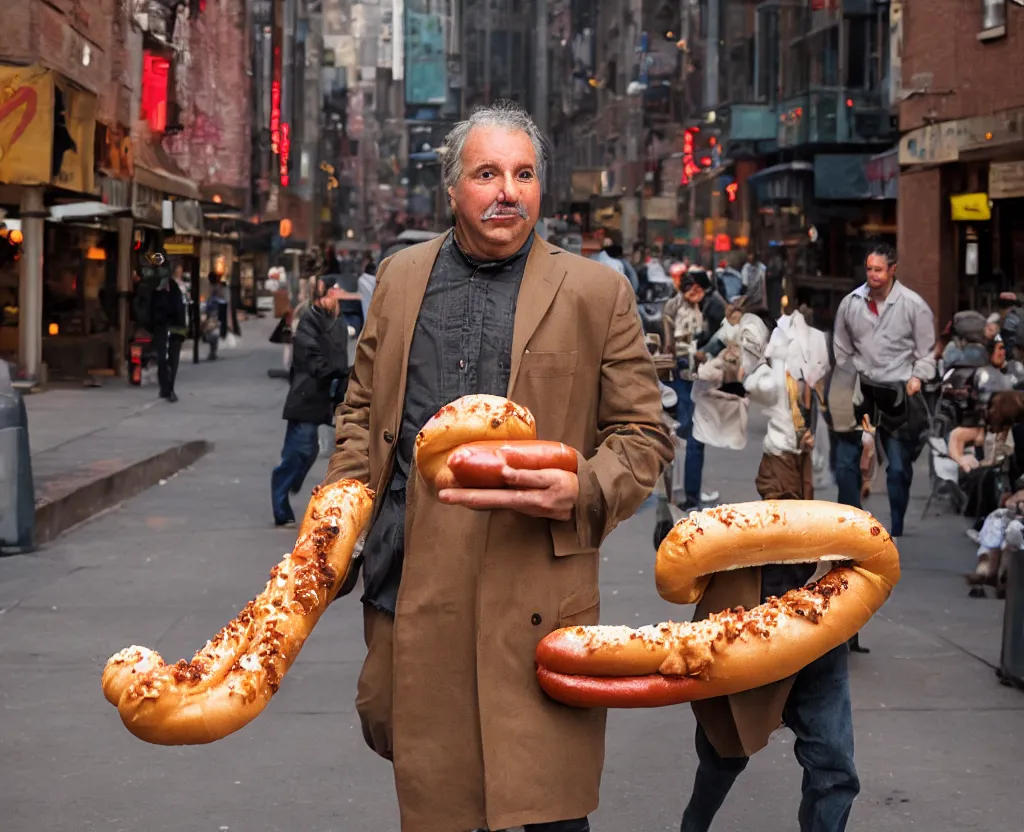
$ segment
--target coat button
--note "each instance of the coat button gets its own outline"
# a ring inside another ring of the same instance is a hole
[[[386,443],[390,444],[394,441],[395,437],[393,433],[389,430],[385,430],[383,434],[383,438]]]
[[[531,623],[535,626],[542,624],[542,616],[538,613],[534,613],[531,617]]]

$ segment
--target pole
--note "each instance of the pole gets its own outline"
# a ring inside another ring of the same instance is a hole
[[[541,134],[546,137],[548,129],[548,100],[549,80],[548,51],[548,23],[547,0],[535,0],[537,41],[538,47],[536,58],[535,122]],[[547,183],[541,183],[542,187]]]
[[[118,344],[116,354],[118,376],[123,376],[127,369],[126,364],[127,336],[129,321],[129,301],[132,291],[132,266],[131,262],[134,220],[131,216],[117,218],[118,234],[117,267],[118,327]]]
[[[494,0],[483,0],[484,8],[485,41],[484,46],[484,103],[489,106],[491,103],[491,48],[492,34],[491,5]]]
[[[45,212],[42,187],[26,187],[22,193],[21,208],[23,243],[19,288],[19,351],[21,376],[30,381],[39,381],[42,368],[42,303]]]

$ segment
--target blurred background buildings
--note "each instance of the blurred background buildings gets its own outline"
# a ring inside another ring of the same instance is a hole
[[[404,229],[441,230],[450,222],[439,173],[447,130],[478,105],[509,98],[529,109],[552,141],[542,232],[576,252],[591,253],[610,235],[627,249],[640,242],[710,265],[754,254],[766,264],[775,303],[810,304],[826,327],[842,295],[861,282],[865,240],[880,237],[899,246],[901,278],[924,295],[943,322],[959,307],[986,309],[1000,289],[1024,289],[1024,8],[1019,0],[226,0],[5,0],[0,15],[0,295],[0,351],[33,377],[43,366],[81,373],[121,367],[137,255],[162,247],[205,294],[211,279],[224,278],[237,309],[257,311],[272,268],[297,281],[308,253],[331,245],[354,258],[375,254]]]

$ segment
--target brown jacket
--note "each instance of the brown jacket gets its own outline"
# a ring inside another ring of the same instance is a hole
[[[555,628],[599,621],[598,546],[613,527],[633,514],[651,492],[672,454],[653,365],[643,340],[632,291],[621,274],[536,240],[529,255],[516,309],[509,397],[534,412],[540,438],[565,442],[579,451],[580,497],[574,521],[554,522],[507,512],[482,513],[438,504],[411,476],[407,498],[406,549],[394,628],[393,761],[403,832],[452,832],[480,827],[498,829],[585,816],[597,807],[604,748],[605,711],[572,709],[555,703],[541,692],[535,678],[534,654],[537,643]],[[392,470],[404,399],[409,348],[425,287],[443,238],[402,251],[382,264],[345,401],[337,413],[337,445],[326,480],[353,476],[380,491]]]

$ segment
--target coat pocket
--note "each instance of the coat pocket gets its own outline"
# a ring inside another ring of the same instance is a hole
[[[589,585],[579,589],[566,598],[559,604],[558,617],[558,628],[589,625],[598,623],[600,611],[600,594],[597,585]]]
[[[526,350],[523,357],[523,369],[528,377],[555,378],[572,376],[576,369],[578,356],[577,351],[559,352],[541,352]]]

